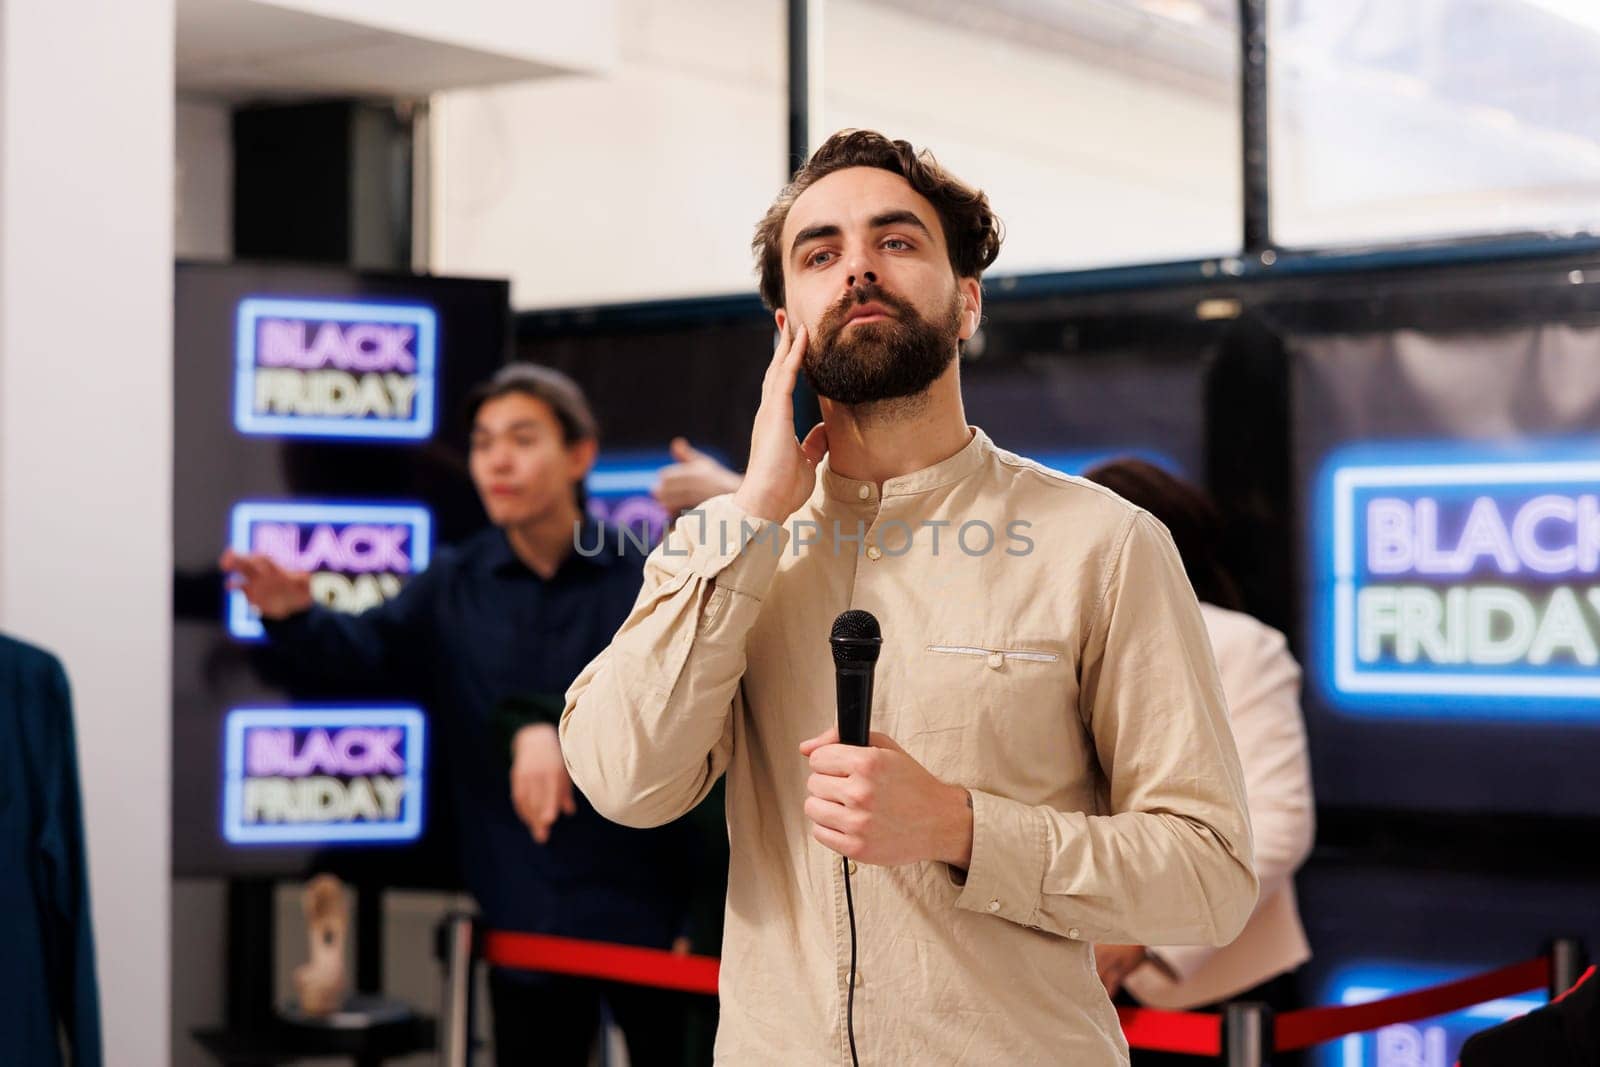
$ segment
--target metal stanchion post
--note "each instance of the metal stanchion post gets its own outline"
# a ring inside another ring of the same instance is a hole
[[[1585,944],[1581,939],[1568,937],[1554,939],[1549,946],[1548,953],[1551,963],[1550,972],[1549,995],[1553,1000],[1573,987],[1590,965]]]
[[[1273,1044],[1273,1012],[1266,1004],[1255,1002],[1237,1002],[1226,1005],[1223,1022],[1222,1061],[1225,1067],[1266,1067],[1270,1064]]]
[[[442,968],[442,998],[438,1030],[439,1067],[468,1067],[473,1037],[472,999],[474,979],[474,928],[472,915],[453,911],[441,921],[438,938],[438,953]]]

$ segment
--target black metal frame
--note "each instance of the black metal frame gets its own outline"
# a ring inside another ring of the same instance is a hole
[[[792,175],[803,165],[809,154],[809,126],[810,120],[809,95],[811,60],[809,52],[810,0],[787,0],[788,120],[787,153],[785,174]]]
[[[993,310],[1010,303],[1140,294],[1159,300],[1161,295],[1192,290],[1196,296],[1229,295],[1245,298],[1262,291],[1280,291],[1301,284],[1321,290],[1328,284],[1353,283],[1380,273],[1394,278],[1445,277],[1497,267],[1527,271],[1594,270],[1600,258],[1600,238],[1530,237],[1338,253],[1279,253],[1275,263],[1265,266],[1257,260],[1233,258],[1171,262],[1081,271],[1002,276],[985,280],[985,304]],[[516,315],[516,338],[523,340],[577,333],[669,330],[718,322],[764,319],[768,314],[756,294],[636,302],[524,312]]]
[[[1267,49],[1267,0],[1239,0],[1240,66],[1240,105],[1241,123],[1243,222],[1242,248],[1245,254],[1269,265],[1277,259],[1271,240],[1270,211],[1270,174]]]

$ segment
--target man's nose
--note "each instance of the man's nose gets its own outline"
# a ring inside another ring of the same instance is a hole
[[[847,279],[847,288],[853,288],[860,284],[876,284],[878,280],[875,272],[864,267],[855,272],[848,274]]]

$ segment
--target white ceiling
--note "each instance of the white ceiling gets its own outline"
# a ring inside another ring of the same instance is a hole
[[[868,0],[885,7],[896,8],[923,19],[960,28],[977,40],[997,38],[1032,48],[1076,57],[1134,78],[1178,86],[1201,95],[1232,94],[1237,89],[1239,36],[1237,0],[949,0]]]
[[[178,91],[235,99],[339,95],[419,97],[441,90],[594,70],[609,44],[588,54],[566,47],[571,41],[550,33],[551,47],[541,50],[539,36],[506,32],[503,46],[483,35],[477,40],[441,40],[409,26],[398,29],[385,25],[380,13],[367,22],[346,3],[336,17],[315,12],[315,4],[296,0],[177,0],[176,69]],[[521,28],[522,17],[508,17],[508,31]],[[587,29],[609,32],[608,19]]]

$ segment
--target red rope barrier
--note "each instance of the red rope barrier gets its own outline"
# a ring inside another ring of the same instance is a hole
[[[712,995],[718,992],[719,961],[712,957],[678,954],[667,951],[568,938],[490,930],[481,939],[481,957],[491,965],[592,978]],[[1275,1022],[1275,1051],[1290,1051],[1395,1024],[1444,1015],[1482,1002],[1546,987],[1550,976],[1550,960],[1542,957],[1464,979],[1363,1004],[1308,1009],[1279,1015]],[[1203,1056],[1222,1054],[1221,1015],[1123,1007],[1117,1010],[1129,1045],[1143,1049]]]
[[[1126,1039],[1131,1047],[1152,1051],[1182,1053],[1197,1056],[1221,1056],[1221,1016],[1213,1014],[1164,1011],[1139,1007],[1119,1007],[1118,1012]]]
[[[490,930],[483,935],[481,955],[491,965],[593,978],[713,995],[718,993],[719,960],[712,957],[678,954],[663,950],[550,936]]]
[[[1491,1000],[1546,987],[1549,981],[1550,960],[1543,957],[1460,980],[1364,1004],[1310,1009],[1282,1014],[1275,1021],[1275,1049],[1282,1052],[1299,1049],[1354,1033],[1371,1031],[1386,1026],[1439,1016]]]

